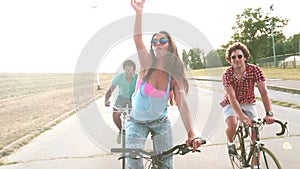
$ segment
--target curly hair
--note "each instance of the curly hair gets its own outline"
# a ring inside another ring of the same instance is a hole
[[[231,63],[231,56],[232,52],[236,50],[240,50],[242,51],[244,56],[246,59],[245,63],[246,62],[249,62],[249,58],[251,57],[250,51],[248,50],[247,46],[240,42],[236,42],[234,43],[228,47],[226,51],[225,58],[228,63]]]
[[[132,60],[128,59],[129,60],[125,60],[123,63],[123,69],[125,69],[125,66],[133,67],[134,71],[136,70],[136,65]]]

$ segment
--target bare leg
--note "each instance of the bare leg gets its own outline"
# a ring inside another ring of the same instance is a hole
[[[227,138],[229,142],[233,142],[234,141],[233,137],[234,138],[235,133],[238,123],[237,117],[235,116],[231,116],[227,118],[226,121],[227,125],[226,132]]]
[[[118,127],[119,131],[121,131],[122,127],[121,114],[119,111],[118,113],[116,109],[114,109],[113,112],[113,120],[116,126]]]

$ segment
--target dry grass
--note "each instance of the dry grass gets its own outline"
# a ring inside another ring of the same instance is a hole
[[[294,80],[300,80],[300,68],[295,69],[289,68],[290,69],[276,68],[278,69],[274,68],[263,68],[263,70],[265,74],[268,79],[277,79]]]
[[[189,73],[190,74],[193,76],[222,76],[222,74],[226,68],[227,67],[219,67],[217,68],[212,68],[204,69],[190,70]]]
[[[262,68],[263,71],[265,75],[268,79],[277,79],[294,80],[300,80],[300,68],[295,69],[291,69],[273,68]],[[213,68],[205,69],[191,70],[190,73],[191,74],[194,76],[221,76],[226,67],[222,67],[220,68]]]
[[[0,125],[1,123],[0,130],[1,135],[0,140],[0,150],[9,144],[32,132],[41,131],[46,124],[61,116],[65,113],[73,109],[78,105],[100,96],[104,94],[105,90],[97,90],[97,85],[94,74],[88,74],[76,75],[74,79],[74,74],[33,74],[11,73],[0,73]],[[101,87],[107,89],[114,74],[100,74]]]

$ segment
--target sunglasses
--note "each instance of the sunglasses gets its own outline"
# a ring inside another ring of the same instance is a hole
[[[239,55],[235,56],[237,55],[233,55],[232,54],[231,59],[235,60],[237,58],[241,59],[243,56],[244,55]]]
[[[162,45],[166,44],[167,42],[168,44],[168,40],[169,41],[167,37],[163,37],[159,39],[159,40],[155,38],[151,40],[151,44],[154,46],[155,46],[159,43],[158,42]]]

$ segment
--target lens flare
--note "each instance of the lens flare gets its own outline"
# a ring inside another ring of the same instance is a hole
[[[283,145],[282,145],[284,150],[291,150],[292,149],[292,145],[288,142],[284,142]]]

